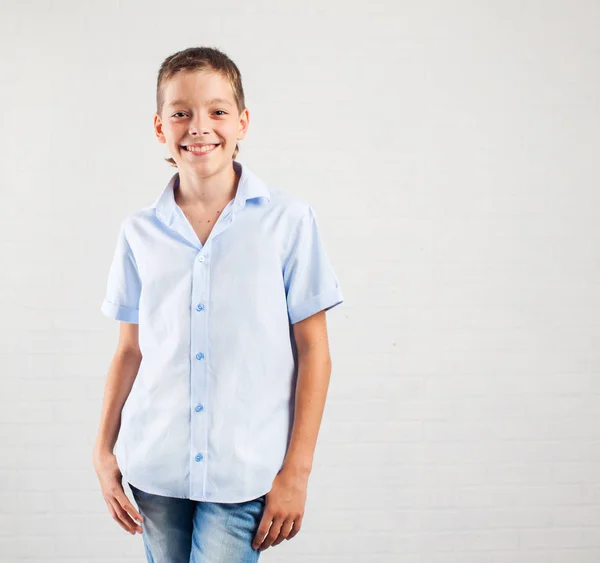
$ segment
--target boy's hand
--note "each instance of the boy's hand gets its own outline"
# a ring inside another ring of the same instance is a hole
[[[283,469],[275,477],[272,488],[266,495],[266,502],[261,521],[252,544],[253,549],[263,551],[272,545],[277,545],[284,540],[292,539],[300,530],[306,502],[308,478]]]
[[[133,535],[137,532],[142,533],[142,529],[135,520],[143,523],[143,518],[134,507],[124,492],[122,484],[122,475],[117,463],[116,456],[111,452],[98,452],[94,451],[94,466],[100,482],[103,496],[105,501],[114,520],[124,529]]]

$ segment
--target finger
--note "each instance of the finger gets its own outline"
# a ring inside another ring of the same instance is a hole
[[[283,541],[287,539],[291,530],[293,526],[293,519],[289,516],[283,523],[279,535],[273,543],[272,546],[275,546],[279,544]]]
[[[117,501],[125,512],[130,516],[132,521],[135,521],[135,525],[143,523],[143,518],[141,514],[137,511],[123,491],[123,492],[120,491],[116,493],[115,497]],[[141,527],[137,526],[139,532],[142,532]]]
[[[265,509],[258,528],[252,543],[252,549],[257,550],[261,544],[263,540],[269,531],[272,521],[271,517]]]
[[[279,535],[281,529],[282,519],[280,518],[274,520],[266,537],[261,544],[258,549],[262,552],[272,545]]]
[[[133,535],[135,534],[135,528],[129,517],[116,500],[113,499],[112,501],[107,501],[109,508],[111,514],[114,520],[124,529]]]
[[[143,517],[135,508],[128,499],[124,499],[124,504],[121,505],[123,508],[136,523],[142,524],[144,521]]]
[[[302,516],[300,516],[294,521],[293,526],[289,534],[288,535],[287,540],[289,540],[296,536],[299,531],[300,531],[302,522]]]

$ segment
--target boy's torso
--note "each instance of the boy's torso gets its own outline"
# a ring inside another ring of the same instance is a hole
[[[104,307],[117,318],[134,311],[140,327],[139,342],[143,360],[123,410],[116,452],[124,478],[147,492],[211,502],[241,502],[267,492],[285,457],[293,421],[297,362],[291,322],[342,301],[337,283],[319,241],[313,214],[305,201],[267,187],[248,171],[248,181],[243,175],[238,198],[212,207],[212,214],[176,204],[173,193],[176,175],[153,204],[131,215],[123,227]]]

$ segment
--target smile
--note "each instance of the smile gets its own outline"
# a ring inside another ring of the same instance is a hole
[[[213,152],[216,148],[220,146],[220,144],[215,144],[217,145],[207,145],[204,147],[200,148],[192,148],[184,146],[184,150],[193,154],[198,155],[202,155],[207,154]],[[210,147],[208,149],[205,147]]]

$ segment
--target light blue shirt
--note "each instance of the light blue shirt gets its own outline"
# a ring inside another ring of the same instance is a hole
[[[203,246],[173,196],[180,177],[177,171],[154,203],[122,220],[101,311],[112,319],[139,324],[139,345],[143,356],[135,382],[122,410],[120,430],[114,452],[125,481],[149,493],[210,502],[242,502],[267,494],[282,465],[289,443],[293,421],[297,365],[296,345],[291,324],[343,302],[338,280],[321,241],[314,210],[304,200],[268,186],[245,165],[231,161],[240,179],[235,197],[223,210]]]

